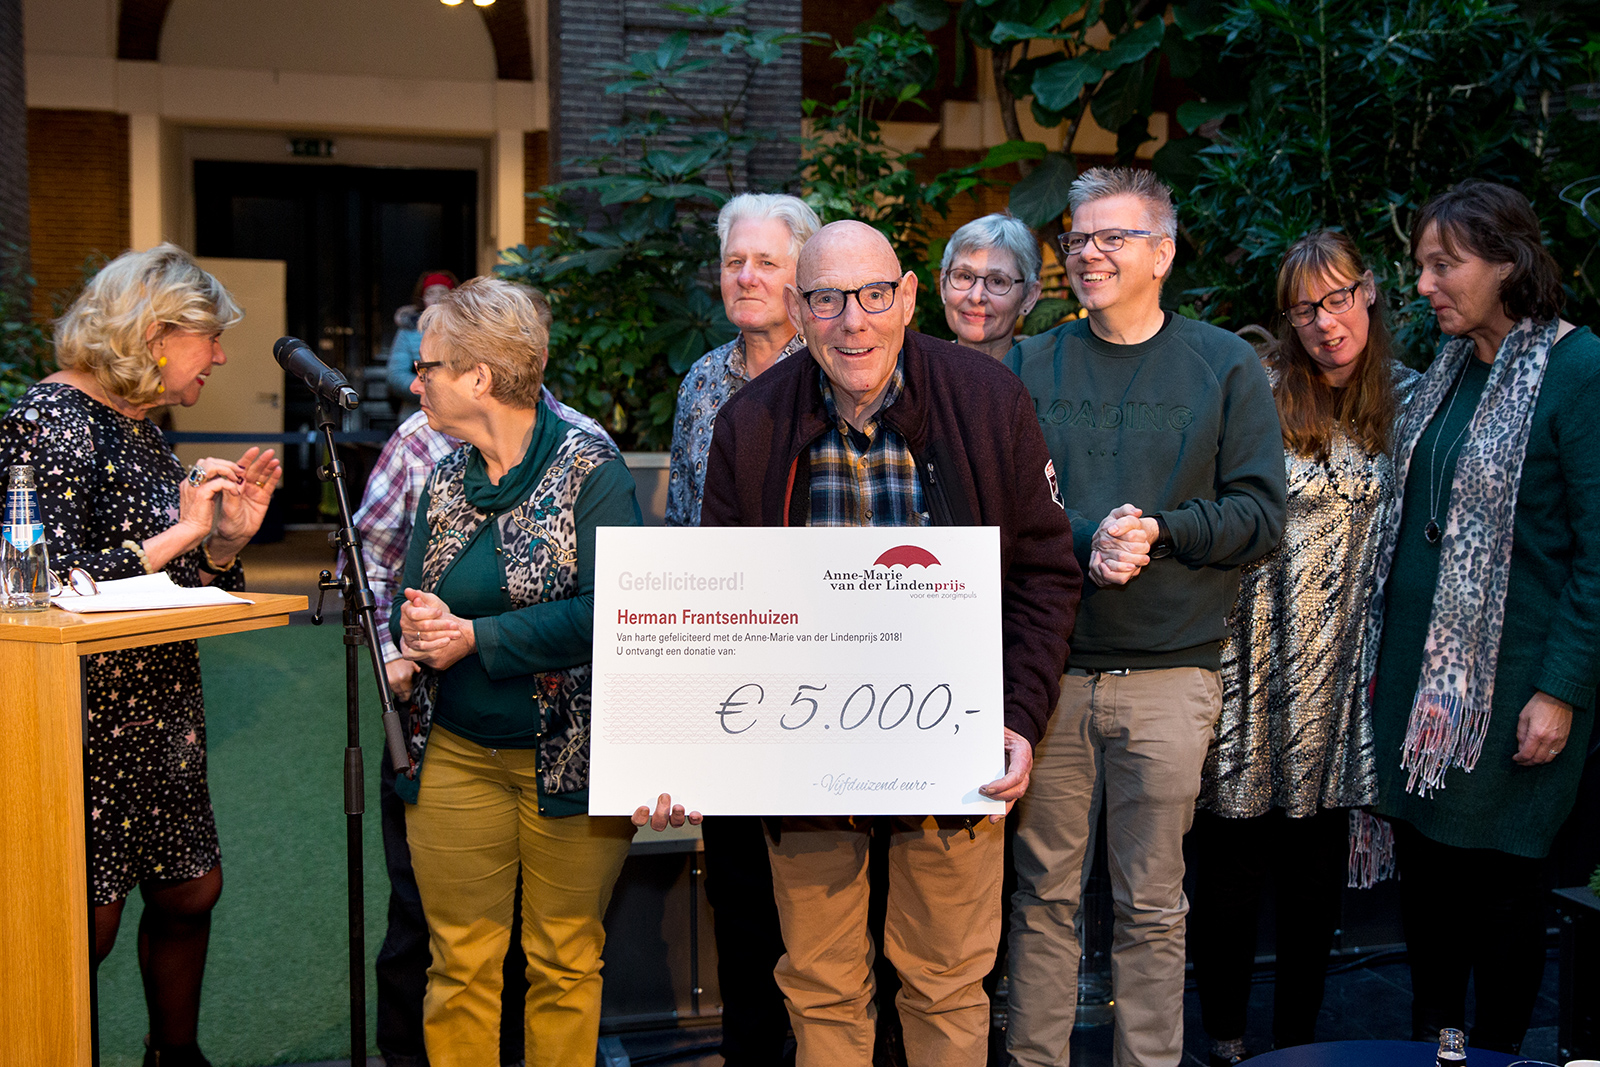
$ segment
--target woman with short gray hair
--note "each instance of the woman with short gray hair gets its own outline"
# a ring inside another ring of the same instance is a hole
[[[1007,212],[980,217],[960,227],[946,244],[939,275],[939,291],[944,305],[947,323],[961,344],[1000,359],[1012,346],[1017,325],[1037,304],[1042,288],[1040,277],[1042,259],[1037,240],[1026,225]]]

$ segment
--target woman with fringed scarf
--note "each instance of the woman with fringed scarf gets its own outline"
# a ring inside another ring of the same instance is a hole
[[[1591,735],[1600,633],[1600,423],[1592,409],[1600,390],[1600,338],[1559,318],[1563,298],[1559,268],[1542,243],[1538,218],[1522,194],[1492,183],[1468,181],[1433,199],[1419,212],[1410,236],[1420,293],[1428,299],[1448,340],[1419,384],[1396,434],[1396,478],[1402,488],[1379,552],[1370,628],[1377,655],[1371,691],[1379,781],[1378,812],[1393,821],[1413,991],[1413,1038],[1432,1041],[1442,1027],[1465,1028],[1467,979],[1474,978],[1476,1010],[1471,1045],[1515,1053],[1527,1029],[1545,964],[1543,860],[1574,801]]]

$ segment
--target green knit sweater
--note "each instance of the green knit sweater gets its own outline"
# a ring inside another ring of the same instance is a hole
[[[1442,408],[1418,442],[1408,473],[1398,545],[1385,592],[1386,614],[1374,696],[1374,728],[1382,815],[1408,821],[1429,838],[1460,848],[1490,848],[1532,858],[1543,857],[1573,805],[1588,747],[1600,654],[1600,423],[1589,409],[1600,388],[1600,339],[1587,328],[1573,331],[1553,347],[1535,409],[1515,509],[1513,553],[1489,729],[1482,753],[1472,774],[1454,768],[1431,799],[1406,792],[1399,757],[1419,676],[1442,546],[1427,543],[1423,532],[1431,513],[1429,459],[1438,440],[1438,465],[1432,476],[1439,525],[1445,524],[1457,450],[1449,447],[1474,412],[1488,378],[1489,365],[1470,359],[1448,420]],[[1561,755],[1547,765],[1526,768],[1513,763],[1519,713],[1537,690],[1575,705],[1572,732]]]

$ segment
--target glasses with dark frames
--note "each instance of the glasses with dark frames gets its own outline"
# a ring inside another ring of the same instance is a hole
[[[835,318],[844,312],[849,297],[853,294],[864,312],[875,315],[888,311],[894,303],[898,281],[874,282],[853,290],[843,290],[835,288],[822,288],[799,292],[817,319],[827,320]]]
[[[945,272],[944,278],[955,290],[964,291],[972,289],[975,284],[981,281],[987,293],[992,296],[1005,296],[1014,285],[1022,284],[1024,279],[1011,277],[999,272],[995,272],[979,275],[965,268],[958,267]]]
[[[427,361],[417,360],[412,363],[413,374],[426,386],[429,373],[433,370],[445,365],[443,361]]]
[[[1308,326],[1316,320],[1319,309],[1335,315],[1348,311],[1355,305],[1357,292],[1364,283],[1364,279],[1342,288],[1334,290],[1317,301],[1304,301],[1290,305],[1283,313],[1292,326],[1299,327]]]
[[[1058,239],[1061,246],[1066,255],[1070,256],[1080,254],[1091,240],[1102,253],[1112,253],[1121,249],[1129,237],[1159,237],[1160,235],[1152,231],[1138,229],[1108,228],[1088,233],[1073,231],[1061,235]]]

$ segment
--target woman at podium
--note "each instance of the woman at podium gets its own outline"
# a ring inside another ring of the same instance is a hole
[[[164,571],[179,585],[243,589],[239,552],[258,528],[282,471],[272,452],[252,448],[237,462],[208,458],[186,471],[148,414],[160,405],[196,403],[212,370],[226,362],[219,335],[243,315],[223,286],[177,247],[165,243],[143,253],[126,252],[97,273],[55,328],[57,371],[25,392],[0,421],[0,464],[33,466],[52,568],[61,574],[78,567],[101,581]],[[111,953],[127,896],[139,886],[145,905],[137,934],[150,1020],[144,1067],[207,1065],[197,1045],[197,1019],[211,913],[221,891],[220,852],[207,785],[204,711],[197,644],[186,641],[89,656],[84,675],[88,716],[88,780],[95,965]]]

